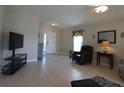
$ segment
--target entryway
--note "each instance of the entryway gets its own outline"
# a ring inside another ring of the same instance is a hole
[[[43,45],[43,54],[47,54],[56,53],[56,33],[54,32],[46,32],[45,34],[44,32]]]

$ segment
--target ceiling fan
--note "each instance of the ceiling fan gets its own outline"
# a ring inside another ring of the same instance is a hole
[[[104,13],[105,12],[110,8],[106,5],[92,5],[96,7],[92,10],[95,11],[97,13]]]

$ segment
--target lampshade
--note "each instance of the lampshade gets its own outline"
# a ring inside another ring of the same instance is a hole
[[[109,41],[102,41],[102,45],[101,43],[102,47],[106,48],[110,46],[110,45]]]

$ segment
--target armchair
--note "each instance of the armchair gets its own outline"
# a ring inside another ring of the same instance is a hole
[[[118,65],[118,72],[120,77],[124,80],[124,61],[119,64]]]
[[[92,60],[93,48],[94,47],[87,45],[85,45],[81,47],[81,51],[79,52],[72,51],[74,52],[72,52],[72,56],[70,57],[72,57],[72,61],[74,61],[81,65],[86,64],[91,64]]]

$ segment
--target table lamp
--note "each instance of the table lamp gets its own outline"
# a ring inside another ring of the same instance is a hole
[[[101,47],[102,45],[103,51],[104,53],[108,53],[108,50],[110,46],[110,42],[108,41],[102,41]]]

